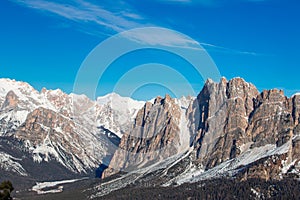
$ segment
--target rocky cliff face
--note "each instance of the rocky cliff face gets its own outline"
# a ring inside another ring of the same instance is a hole
[[[16,107],[18,103],[18,98],[16,94],[12,91],[9,91],[6,96],[5,99],[4,103],[2,105],[1,110],[8,109],[12,109]]]
[[[196,175],[199,179],[229,174],[245,179],[249,178],[278,179],[299,173],[299,129],[299,107],[300,96],[296,95],[290,98],[286,97],[282,90],[267,90],[259,93],[255,86],[240,78],[236,78],[228,81],[223,77],[219,83],[208,80],[197,98],[190,103],[184,114],[186,126],[180,125],[178,104],[171,103],[171,108],[164,105],[163,101],[176,102],[172,99],[164,100],[157,99],[155,104],[147,103],[137,116],[136,123],[141,129],[132,128],[133,132],[124,135],[118,150],[113,157],[110,167],[118,170],[126,170],[133,162],[135,167],[143,167],[147,162],[150,166],[155,161],[163,160],[158,158],[166,156],[178,155],[185,151],[179,151],[178,145],[184,140],[188,141],[183,149],[188,150],[191,144],[189,156],[184,159],[185,161],[175,161],[183,164],[172,164],[177,171],[182,171],[181,175],[177,173],[173,180],[174,182],[190,181],[194,180]],[[162,127],[164,131],[152,137],[156,132],[156,127]],[[170,140],[173,145],[166,151],[165,146]],[[115,173],[112,169],[108,169],[105,176]],[[150,135],[149,140],[143,137]],[[173,181],[168,177],[168,183]],[[166,114],[153,114],[161,112]]]
[[[248,124],[249,117],[253,110],[253,102],[258,94],[257,89],[253,85],[246,82],[242,79],[238,78],[228,81],[223,77],[219,83],[215,83],[209,80],[206,83],[203,89],[198,96],[196,102],[193,104],[197,104],[199,111],[194,112],[192,118],[200,118],[198,128],[196,129],[197,135],[194,142],[195,149],[194,152],[196,160],[201,163],[207,168],[213,167],[231,158],[235,157],[241,153],[240,146],[251,141],[251,137],[246,134],[246,131]]]
[[[254,101],[254,108],[249,119],[249,124],[246,131],[247,135],[251,136],[251,144],[250,149],[260,147],[271,144],[277,149],[285,149],[274,155],[263,158],[256,161],[250,165],[245,167],[245,171],[243,171],[244,178],[262,178],[266,180],[273,179],[280,179],[286,176],[299,176],[299,111],[298,113],[299,105],[299,96],[294,96],[290,98],[285,97],[283,91],[279,90],[271,90],[267,91],[263,91]]]
[[[125,133],[121,140],[119,147],[111,161],[109,167],[104,174],[103,178],[121,170],[130,171],[141,167],[145,167],[151,164],[159,162],[166,158],[179,153],[184,145],[186,145],[180,136],[180,125],[182,114],[180,106],[167,94],[165,98],[157,97],[154,101],[154,103],[147,102],[142,109],[138,112],[132,129],[129,133]]]
[[[105,153],[100,151],[106,150],[105,143],[99,136],[90,133],[85,130],[79,125],[77,126],[75,122],[70,119],[51,110],[44,108],[38,108],[29,114],[25,122],[18,129],[14,136],[17,139],[24,142],[25,146],[29,148],[29,152],[33,155],[33,160],[39,163],[43,161],[49,162],[52,159],[57,161],[73,172],[87,173],[93,169],[98,167],[99,163],[105,155]]]

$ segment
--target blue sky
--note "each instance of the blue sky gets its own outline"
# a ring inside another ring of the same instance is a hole
[[[113,35],[134,28],[151,27],[156,26],[171,29],[182,33],[192,38],[201,44],[208,52],[217,66],[221,75],[229,79],[237,76],[255,84],[259,90],[275,88],[285,89],[287,96],[300,91],[299,77],[300,33],[300,3],[296,0],[156,0],[113,0],[72,0],[68,1],[56,0],[2,0],[0,4],[0,76],[28,82],[39,90],[44,86],[49,89],[60,88],[68,93],[72,92],[77,73],[86,56],[101,42]],[[176,69],[180,66],[179,73],[183,74],[192,85],[194,90],[199,92],[203,84],[203,80],[186,67],[188,64],[176,57],[165,52],[146,50],[142,52],[134,52],[120,58],[111,65],[101,79],[95,95],[103,95],[114,90],[114,87],[122,75],[135,66],[154,62],[164,64]],[[147,99],[157,95],[162,95],[166,92],[172,93],[172,88],[168,90],[167,85],[148,84],[136,90],[132,97],[139,99]],[[126,85],[131,83],[125,83],[119,93],[126,96]],[[181,88],[182,94],[186,94],[184,84],[177,87]],[[170,82],[177,81],[171,78]],[[89,87],[88,83],[85,87]]]

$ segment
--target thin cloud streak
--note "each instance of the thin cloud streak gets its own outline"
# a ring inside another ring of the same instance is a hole
[[[252,2],[254,3],[267,1],[269,0],[156,0],[157,2],[173,4],[187,4],[185,5],[192,4],[196,4],[204,6],[213,6],[223,4],[229,3],[244,2]]]
[[[124,37],[128,39],[138,43],[145,44],[153,46],[163,46],[181,48],[187,48],[191,49],[200,50],[199,46],[200,47],[198,42],[182,34],[172,30],[168,29],[153,27],[149,27],[150,29],[147,28],[145,31],[142,27],[139,31],[139,28],[138,30],[133,32],[125,32],[121,34],[123,38]]]
[[[134,21],[138,19],[142,19],[142,17],[137,14],[132,14],[128,12],[114,13],[104,9],[97,5],[81,0],[75,1],[75,5],[73,4],[65,4],[47,1],[41,0],[12,0],[15,2],[22,5],[42,11],[46,11],[57,15],[70,20],[81,23],[95,23],[106,28],[115,32],[119,32],[133,28],[141,26],[141,24]]]
[[[133,28],[154,26],[151,24],[145,23],[146,20],[139,14],[130,9],[127,4],[122,3],[123,9],[119,12],[113,12],[95,4],[83,0],[67,1],[70,3],[60,3],[51,1],[39,0],[10,0],[24,6],[41,11],[45,11],[49,13],[55,14],[66,19],[77,23],[79,31],[96,36],[111,36],[116,33],[122,32]],[[159,34],[154,32],[148,33],[142,33],[134,35],[128,35],[124,34],[128,39],[143,43],[162,45],[172,47],[188,48],[191,49],[199,50],[199,43],[184,36],[180,34],[174,34],[170,35],[170,30]],[[252,55],[254,56],[261,55],[254,52],[241,51],[206,43],[200,43],[204,47],[227,53],[242,54]],[[209,3],[216,2],[216,0],[158,0],[161,1],[184,2],[201,2],[206,4]],[[105,29],[98,30],[94,25],[100,26]]]
[[[203,43],[199,43],[203,46],[214,49],[214,50],[218,50],[222,52],[237,54],[242,54],[256,56],[262,56],[263,54],[258,53],[254,52],[244,51],[228,48],[224,47],[211,44],[207,43],[205,43],[201,42]]]

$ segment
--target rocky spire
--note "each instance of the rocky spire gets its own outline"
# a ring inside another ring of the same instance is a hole
[[[5,98],[5,100],[3,104],[2,105],[1,110],[5,109],[9,108],[7,109],[15,108],[18,104],[18,98],[16,94],[12,91],[12,90],[8,92]]]
[[[194,112],[195,118],[199,117],[198,129],[196,129],[197,134],[194,142],[195,150],[195,159],[204,164],[207,168],[211,168],[224,161],[236,156],[240,153],[239,146],[250,141],[251,137],[247,136],[246,131],[249,117],[253,109],[254,104],[253,101],[259,93],[253,85],[246,82],[240,78],[236,78],[228,81],[223,77],[219,83],[215,83],[209,80],[205,84],[202,90],[198,96],[195,104],[197,104],[199,108],[199,112]]]
[[[106,177],[121,170],[131,170],[137,167],[142,167],[161,161],[166,158],[178,153],[180,145],[180,131],[179,124],[181,117],[181,111],[179,105],[174,102],[176,101],[166,94],[165,98],[157,97],[154,101],[154,103],[147,102],[144,106],[137,114],[134,125],[129,133],[125,133],[122,138],[118,149],[115,153],[108,168],[102,176]]]

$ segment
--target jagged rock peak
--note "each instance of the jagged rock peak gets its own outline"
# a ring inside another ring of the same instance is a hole
[[[174,104],[174,99],[168,94],[167,93],[163,99],[161,96],[157,96],[154,101],[154,104],[162,104],[169,103],[173,102]]]
[[[47,92],[47,90],[44,86],[41,91],[42,94]]]
[[[157,96],[154,101],[154,104],[160,104],[163,99],[161,96]]]
[[[17,106],[18,102],[18,97],[12,90],[8,92],[5,98],[5,100],[1,108],[1,109],[8,108],[13,108]]]
[[[170,95],[166,94],[164,99],[166,102],[170,102],[172,99]]]
[[[228,80],[224,77],[222,77],[219,82],[215,82],[211,79],[207,79],[203,88],[199,95],[204,92],[205,93],[214,91],[219,90],[220,93],[222,90],[225,91],[228,98],[240,96],[245,96],[245,95],[249,90],[253,92],[258,94],[258,91],[255,86],[251,83],[246,82],[244,79],[239,77]],[[208,91],[204,91],[202,90],[210,90]]]
[[[212,79],[208,78],[205,83],[205,85],[215,83]]]
[[[167,94],[165,98],[159,97],[155,99],[153,104],[147,101],[143,108],[138,111],[132,128],[129,133],[125,133],[121,139],[120,144],[111,161],[109,167],[102,176],[106,177],[115,173],[121,170],[129,170],[137,167],[146,166],[151,163],[158,162],[170,156],[175,155],[180,151],[181,144],[180,131],[181,110],[179,105]]]
[[[276,89],[273,89],[269,90],[265,90],[260,94],[259,99],[265,101],[281,101],[285,99],[286,98],[284,94],[284,92],[285,91]]]
[[[227,83],[228,82],[226,78],[225,77],[221,77],[220,82],[223,83]]]

